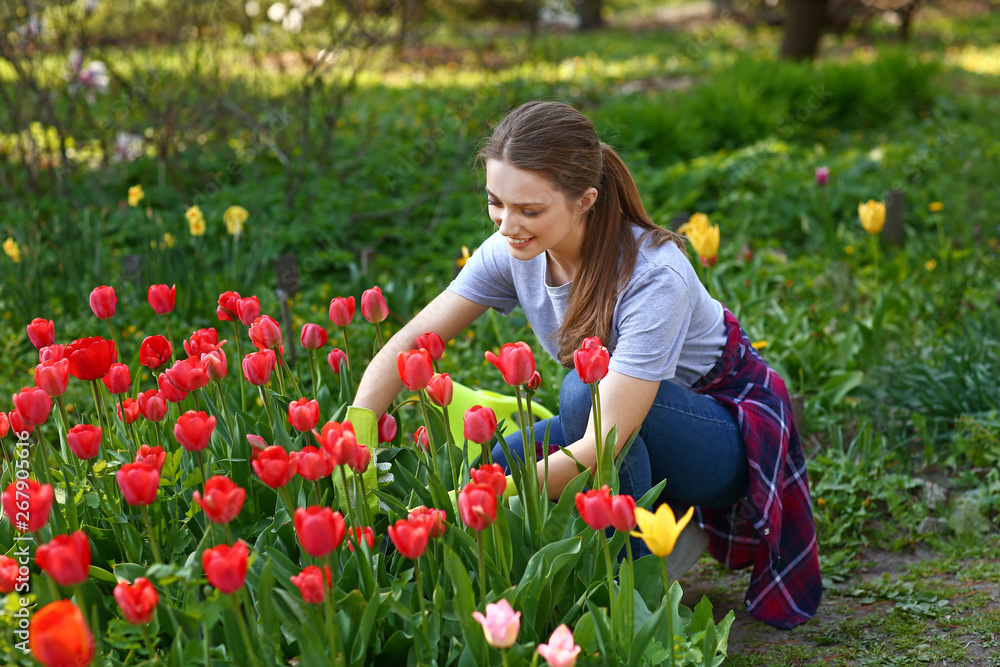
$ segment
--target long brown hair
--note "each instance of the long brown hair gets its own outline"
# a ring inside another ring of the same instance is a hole
[[[573,281],[564,320],[559,330],[559,362],[568,367],[573,364],[573,354],[587,337],[598,336],[605,346],[609,343],[617,295],[627,286],[632,275],[640,243],[647,239],[653,247],[672,240],[686,254],[685,244],[680,236],[655,224],[645,210],[633,177],[614,149],[600,141],[590,120],[570,105],[550,101],[534,101],[522,105],[504,117],[477,156],[480,167],[488,160],[498,160],[520,169],[535,172],[547,179],[571,201],[579,199],[591,186],[598,190],[597,200],[587,213],[581,266]],[[631,222],[644,229],[639,242],[632,233]]]

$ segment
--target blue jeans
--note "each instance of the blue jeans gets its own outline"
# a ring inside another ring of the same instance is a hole
[[[632,495],[637,500],[662,480],[666,480],[665,488],[652,508],[666,501],[678,515],[693,505],[707,507],[729,507],[745,495],[749,480],[749,466],[742,437],[736,420],[726,409],[708,395],[695,392],[669,381],[662,381],[652,405],[632,445],[619,469],[620,493]],[[586,431],[591,412],[590,388],[580,380],[575,370],[570,370],[561,387],[559,416],[535,424],[536,439],[541,440],[546,428],[550,427],[550,443],[566,446],[582,438]],[[523,459],[523,440],[518,431],[505,438],[511,453]],[[509,471],[510,467],[501,448],[498,444],[492,451],[493,460]],[[639,551],[647,554],[644,544]]]

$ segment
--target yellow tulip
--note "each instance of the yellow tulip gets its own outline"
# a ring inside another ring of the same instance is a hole
[[[877,202],[870,199],[867,203],[859,203],[858,213],[861,223],[866,232],[872,235],[876,235],[880,233],[885,223],[886,209],[884,202]]]
[[[763,349],[769,346],[769,342],[766,340],[759,340],[761,341],[752,342],[751,345],[754,349],[759,350]]]
[[[645,543],[652,553],[661,558],[668,556],[674,548],[677,538],[692,517],[694,508],[690,507],[687,512],[679,521],[675,520],[674,512],[666,502],[657,507],[655,514],[637,506],[635,510],[635,517],[639,531],[632,531],[630,535],[642,538]]]
[[[462,246],[461,251],[461,255],[456,261],[456,266],[460,269],[464,267],[471,256],[467,246]]]
[[[235,205],[227,208],[223,217],[229,234],[234,236],[242,233],[244,224],[248,218],[249,215],[247,210],[241,206]]]
[[[703,231],[708,229],[709,225],[709,219],[707,215],[703,213],[695,213],[690,217],[688,222],[681,226],[678,230],[679,234],[690,236],[692,231]]]
[[[128,189],[128,203],[130,207],[136,207],[144,197],[144,192],[141,185],[134,185]]]
[[[3,244],[3,249],[5,253],[14,263],[18,263],[22,260],[20,247],[12,237],[9,237]]]
[[[932,258],[925,262],[925,269],[930,272],[930,271],[934,271],[937,266],[937,260]]]
[[[695,213],[688,221],[678,229],[678,233],[686,235],[704,266],[712,265],[716,263],[720,242],[720,231],[718,225],[711,225],[708,216],[702,213]]]

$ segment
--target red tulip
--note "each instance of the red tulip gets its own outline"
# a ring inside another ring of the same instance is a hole
[[[152,370],[158,369],[170,359],[172,353],[172,349],[169,341],[163,335],[154,335],[145,338],[140,347],[140,364]]]
[[[0,412],[0,438],[5,437],[8,433],[10,429],[10,423],[8,417],[6,413]]]
[[[93,289],[89,298],[90,307],[98,319],[108,319],[115,315],[117,298],[113,287],[107,286],[100,286]]]
[[[352,296],[347,298],[341,297],[337,297],[331,300],[329,311],[329,318],[333,324],[339,327],[345,327],[349,325],[353,318],[355,313],[355,298]]]
[[[219,342],[218,333],[215,328],[210,327],[197,330],[192,333],[189,339],[183,341],[183,346],[185,351],[189,357],[200,357],[205,353],[217,351],[216,350],[227,341]]]
[[[205,550],[202,555],[202,564],[206,577],[211,585],[225,594],[233,593],[243,586],[246,574],[249,549],[246,543],[242,540],[238,540],[233,546],[221,545]]]
[[[178,388],[171,378],[172,370],[168,368],[157,377],[157,383],[165,399],[172,403],[178,403],[186,399],[187,393]]]
[[[249,327],[248,333],[252,343],[259,349],[273,349],[282,345],[282,336],[280,326],[273,318],[267,315],[263,315],[256,318]]]
[[[256,386],[260,386],[266,384],[270,379],[272,373],[276,367],[276,357],[273,350],[267,349],[252,353],[247,354],[244,358],[242,364],[245,379],[252,384]]]
[[[466,411],[464,417],[464,437],[469,440],[480,444],[484,444],[491,441],[495,433],[497,426],[497,419],[493,410],[480,405],[476,405]]]
[[[434,332],[429,332],[417,337],[416,341],[417,347],[427,349],[433,360],[437,361],[443,356],[444,348],[444,343],[439,335]]]
[[[228,359],[226,354],[221,349],[211,352],[202,353],[200,358],[210,380],[218,382],[225,378],[228,372]]]
[[[369,550],[372,550],[374,546],[374,532],[372,528],[367,526],[365,527],[353,527],[348,529],[348,533],[353,536],[354,540],[360,544],[363,539],[366,542]],[[348,549],[352,552],[354,551],[354,547],[351,541],[348,539]]]
[[[205,492],[203,497],[196,489],[193,493],[193,499],[202,509],[209,520],[218,524],[226,524],[232,521],[239,513],[245,500],[246,491],[226,476],[216,475],[208,479],[205,485]]]
[[[66,356],[69,360],[69,373],[80,380],[90,381],[102,378],[108,371],[110,367],[117,357],[114,341],[108,341],[98,336],[75,340],[65,347]]]
[[[413,433],[413,440],[415,445],[416,445],[425,451],[430,451],[429,436],[425,426],[421,426]]]
[[[259,301],[256,295],[244,298],[240,298],[237,302],[237,314],[242,324],[248,327],[261,315],[261,310]]]
[[[0,555],[0,595],[5,595],[13,591],[16,587],[19,576],[19,566],[16,560],[4,555]]]
[[[258,458],[258,457],[268,446],[267,442],[261,437],[255,434],[247,433],[246,438],[251,447],[251,457],[250,459],[251,463]]]
[[[68,385],[69,371],[69,362],[66,358],[56,361],[50,361],[38,364],[35,369],[34,376],[35,384],[46,392],[49,396],[54,397],[64,394]]]
[[[529,382],[535,370],[535,362],[533,354],[528,344],[520,341],[515,343],[507,343],[502,346],[499,356],[490,351],[485,352],[485,358],[501,372],[506,383],[511,386],[519,386]]]
[[[95,652],[95,643],[85,617],[76,605],[70,600],[59,600],[46,605],[34,614],[29,624],[29,644],[33,655],[44,667],[85,667],[91,663]]]
[[[317,426],[319,417],[319,405],[317,401],[306,398],[302,398],[291,402],[288,407],[288,422],[297,430],[301,432],[307,432],[312,430]]]
[[[384,298],[379,287],[376,286],[365,291],[362,296],[361,303],[362,316],[370,323],[378,323],[384,321],[388,315],[388,308]]]
[[[34,318],[26,328],[30,342],[39,350],[54,343],[54,324],[52,320],[46,320],[42,318]]]
[[[186,359],[178,360],[171,366],[168,380],[182,391],[187,392],[195,391],[208,385],[210,381],[208,374],[203,363],[199,357],[190,357]]]
[[[494,463],[486,465],[483,465],[478,468],[470,470],[471,479],[475,483],[490,486],[498,496],[502,496],[506,489],[507,485],[506,475],[502,467],[499,464]]]
[[[425,552],[430,533],[425,523],[401,519],[396,521],[394,525],[388,527],[388,535],[400,554],[409,559],[414,560],[420,557]]]
[[[453,381],[447,373],[439,373],[432,376],[426,388],[428,396],[433,403],[442,407],[447,407],[452,402],[453,392]]]
[[[447,525],[446,522],[446,513],[442,510],[434,508],[428,508],[424,506],[419,506],[409,511],[408,520],[412,523],[422,523],[427,527],[428,533],[430,538],[439,538],[445,533]]]
[[[165,461],[166,454],[161,446],[157,446],[151,447],[146,444],[142,444],[136,454],[135,463],[141,463],[149,465],[153,467],[158,471],[162,470],[163,465]]]
[[[134,423],[138,418],[140,414],[140,410],[138,402],[131,398],[127,398],[123,401],[116,404],[117,417],[127,425]]]
[[[88,537],[81,529],[69,535],[56,535],[49,543],[37,547],[35,559],[40,568],[62,586],[73,586],[88,579],[91,560],[91,551]]]
[[[176,287],[173,285],[168,288],[164,283],[159,285],[152,285],[148,288],[147,295],[148,302],[156,314],[163,315],[172,312],[175,306]]]
[[[45,423],[50,415],[52,406],[52,399],[46,391],[39,387],[24,387],[20,392],[12,395],[13,404],[25,423],[32,426],[37,426]]]
[[[297,472],[297,463],[295,458],[289,456],[288,452],[279,446],[269,446],[254,459],[251,464],[254,471],[266,485],[272,488],[279,488],[285,486]]]
[[[399,352],[397,359],[397,367],[399,375],[403,382],[410,391],[418,391],[425,388],[434,374],[430,353],[425,349],[420,348],[406,352]]]
[[[99,451],[103,432],[101,427],[87,424],[77,424],[68,430],[66,438],[68,447],[76,457],[82,460],[88,460],[96,457]]]
[[[300,451],[291,453],[290,456],[295,459],[298,474],[305,479],[314,481],[330,475],[334,469],[333,462],[328,452],[324,449],[310,445],[305,447]]]
[[[41,485],[33,479],[28,478],[15,481],[10,483],[2,495],[2,503],[4,514],[16,529],[22,533],[39,531],[47,524],[54,500],[54,492],[50,484]]]
[[[303,348],[311,350],[319,349],[325,345],[328,339],[328,332],[318,324],[308,323],[302,326],[300,337],[300,341]]]
[[[106,375],[102,379],[110,394],[123,394],[128,392],[131,381],[129,367],[123,363],[114,363],[110,367]]]
[[[340,374],[341,366],[347,364],[347,358],[345,353],[341,350],[335,347],[327,356],[327,362],[333,373],[338,375]]]
[[[609,368],[610,355],[606,347],[602,345],[600,339],[596,337],[585,338],[581,349],[574,352],[574,365],[581,381],[587,384],[592,384],[600,381],[607,375]]]
[[[612,498],[611,508],[612,516],[612,525],[617,531],[624,532],[632,531],[636,527],[635,510],[636,505],[633,497],[629,495],[617,495]]]
[[[322,604],[325,600],[325,590],[332,587],[332,577],[329,567],[325,565],[322,571],[317,565],[310,565],[303,569],[300,574],[290,577],[290,581],[298,587],[305,602],[309,604]]]
[[[15,435],[20,438],[22,434],[30,435],[34,430],[34,425],[26,424],[17,410],[13,410],[8,413],[9,423],[10,427]]]
[[[150,389],[138,395],[137,400],[140,413],[147,419],[154,422],[161,422],[167,414],[168,406],[166,399],[161,391],[157,389]]]
[[[541,377],[538,371],[536,370],[526,384],[527,389],[532,391],[536,391],[541,385]]]
[[[239,292],[227,291],[220,294],[218,299],[217,318],[221,321],[235,321],[238,317],[238,302],[240,298]]]
[[[354,473],[361,474],[366,472],[371,462],[372,456],[370,448],[364,445],[360,445],[355,448],[354,457],[347,464]]]
[[[43,347],[39,350],[39,363],[45,363],[49,361],[58,361],[66,358],[66,346],[54,344]]]
[[[160,469],[148,463],[140,463],[124,464],[116,473],[116,480],[125,500],[129,505],[138,506],[150,505],[155,501],[160,480]]]
[[[349,464],[355,458],[358,445],[356,435],[351,422],[345,420],[341,423],[330,421],[323,425],[319,439],[321,444],[330,455],[334,466]]]
[[[378,444],[384,444],[391,443],[395,438],[398,432],[397,420],[390,413],[385,413],[378,419]]]
[[[298,540],[304,550],[314,557],[321,558],[330,553],[340,545],[345,537],[346,527],[342,515],[328,507],[312,506],[306,508],[297,508],[294,514],[293,521]]]
[[[157,591],[148,579],[144,577],[138,577],[131,585],[124,581],[120,581],[113,591],[113,596],[127,622],[134,625],[143,625],[151,621],[155,613],[159,598]]]
[[[197,411],[189,410],[179,417],[174,427],[174,435],[179,444],[188,451],[194,452],[203,450],[208,446],[216,424],[216,416],[210,416],[203,411]]]
[[[612,502],[609,486],[605,485],[598,490],[593,488],[585,493],[576,493],[575,500],[577,509],[586,524],[595,530],[602,531],[613,525]]]
[[[496,521],[497,506],[497,495],[493,487],[483,484],[471,483],[462,488],[458,498],[458,507],[461,520],[468,526],[477,531],[481,531]]]

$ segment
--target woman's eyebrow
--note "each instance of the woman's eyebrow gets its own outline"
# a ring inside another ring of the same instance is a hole
[[[522,207],[539,206],[543,206],[546,204],[543,202],[526,202],[524,203],[514,203],[510,205],[515,206]],[[499,200],[499,198],[487,188],[485,188],[487,195],[493,198]]]

